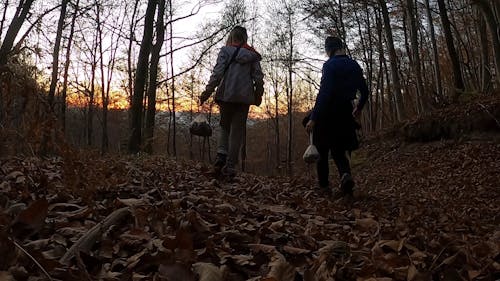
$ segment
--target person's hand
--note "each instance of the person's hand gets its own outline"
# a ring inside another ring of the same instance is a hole
[[[309,134],[312,133],[315,125],[315,121],[313,120],[309,120],[307,124],[306,125],[306,130]]]
[[[356,119],[359,117],[361,112],[358,108],[359,107],[354,107],[353,111],[352,112],[352,116]]]
[[[207,101],[211,94],[212,93],[210,93],[205,90],[206,91],[201,92],[203,93],[201,94],[199,100],[200,98],[200,105],[204,105],[202,104]]]

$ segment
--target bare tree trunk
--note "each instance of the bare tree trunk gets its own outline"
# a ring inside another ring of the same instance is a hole
[[[441,20],[445,37],[447,47],[448,51],[451,61],[453,70],[455,91],[455,97],[461,93],[465,90],[465,87],[462,75],[460,63],[457,51],[456,50],[451,29],[451,24],[448,17],[447,13],[447,9],[444,0],[437,0]]]
[[[97,64],[97,42],[98,40],[97,33],[93,40],[92,51],[91,74],[91,88],[89,92],[89,99],[87,119],[87,145],[92,147],[93,141],[93,123],[95,96],[95,80]]]
[[[293,161],[292,157],[293,133],[293,111],[292,107],[293,103],[292,104],[293,100],[292,96],[293,92],[291,84],[291,80],[292,74],[291,70],[289,68],[289,79],[287,83],[288,108],[288,128],[287,149],[287,173],[290,177],[292,174],[292,161]]]
[[[7,64],[9,54],[12,50],[14,43],[15,39],[21,28],[30,10],[34,0],[28,0],[24,1],[20,1],[15,14],[8,28],[2,44],[0,48],[0,66]]]
[[[491,82],[491,73],[489,67],[490,64],[489,45],[487,34],[487,29],[485,20],[482,14],[478,14],[478,25],[479,41],[481,53],[480,60],[481,60],[480,65],[480,90],[482,93],[486,93],[490,90]]]
[[[135,29],[136,25],[135,20],[137,13],[138,6],[139,0],[135,0],[134,5],[133,12],[129,28],[130,28],[129,38],[127,52],[127,62],[128,84],[128,92],[130,100],[130,104],[132,103],[133,91],[133,86],[134,88],[133,81],[134,81],[132,65],[132,46],[134,42],[135,36]]]
[[[370,30],[370,26],[368,6],[366,4],[364,7],[367,16],[366,23],[359,17],[356,7],[354,11],[355,20],[357,23],[357,27],[363,53],[363,63],[365,64],[367,73],[367,81],[369,92],[371,92],[372,82],[373,77],[372,72],[372,66],[373,68],[372,59],[372,52],[371,47],[373,43],[371,37]],[[368,107],[368,127],[371,132],[372,132],[374,124],[373,120],[374,116],[373,107],[373,96],[370,95],[369,101],[367,105]],[[363,35],[362,25],[368,29],[367,34],[369,42],[365,42],[367,41],[364,34]]]
[[[58,21],[58,25],[56,35],[55,43],[53,51],[52,71],[50,87],[49,86],[48,101],[49,105],[52,111],[54,106],[54,101],[55,91],[57,84],[58,80],[59,60],[59,55],[62,36],[66,14],[67,6],[69,0],[62,0],[60,16]]]
[[[424,102],[424,92],[422,76],[421,69],[421,63],[419,49],[418,36],[418,32],[416,20],[417,14],[414,5],[414,0],[407,0],[407,13],[409,18],[410,30],[411,52],[412,58],[412,67],[415,73],[416,77],[417,95],[416,94],[417,112],[420,114],[425,111]]]
[[[382,129],[384,125],[384,68],[383,64],[385,60],[383,44],[383,30],[381,20],[378,13],[375,11],[375,16],[377,32],[378,40],[377,45],[379,57],[379,70],[378,75],[377,88],[376,92],[378,105],[377,104],[377,109],[375,117],[375,120],[377,120],[377,116],[380,109],[380,115],[378,124],[380,129]]]
[[[276,157],[276,167],[279,167],[281,164],[281,150],[280,145],[281,147],[280,138],[280,131],[279,112],[279,97],[277,91],[275,93],[275,137]]]
[[[294,34],[291,19],[292,15],[289,11],[288,18],[289,45],[288,64],[288,81],[287,85],[288,103],[288,133],[287,156],[287,172],[289,176],[292,176],[293,148],[293,60],[294,50],[293,45],[294,41]]]
[[[131,132],[128,147],[129,153],[138,153],[141,147],[142,129],[143,100],[149,62],[149,58],[153,36],[154,15],[156,10],[156,0],[148,0],[148,4],[145,16],[144,33],[141,44],[137,65],[134,87],[134,94],[132,99],[131,112]]]
[[[61,103],[60,120],[62,127],[64,133],[66,129],[66,110],[67,106],[66,101],[67,97],[68,79],[69,68],[71,61],[70,57],[71,53],[71,49],[72,45],[76,19],[79,12],[79,0],[76,1],[74,8],[74,13],[71,22],[70,30],[66,51],[66,59],[64,65],[63,82],[61,94]]]
[[[172,118],[173,126],[172,145],[173,157],[177,157],[176,133],[176,103],[175,105],[176,99],[175,85],[174,64],[174,58],[173,53],[174,55],[173,42],[173,13],[172,0],[169,0],[169,16],[170,22],[169,26],[170,46],[169,44],[170,50],[170,59],[171,77],[172,99],[172,109],[173,113]],[[210,142],[209,145],[210,147]]]
[[[393,93],[395,101],[396,111],[398,121],[406,119],[406,115],[403,102],[402,93],[401,89],[402,89],[398,71],[398,66],[397,57],[394,45],[394,40],[393,38],[389,15],[386,3],[384,0],[378,0],[380,5],[383,19],[387,46],[388,48],[391,67],[391,73],[393,88]]]
[[[101,16],[101,8],[100,3],[96,1],[95,5],[96,11],[96,22],[97,26],[96,30],[98,38],[99,58],[99,63],[101,83],[101,87],[102,113],[102,125],[101,148],[101,154],[107,153],[109,143],[107,130],[108,99],[107,101],[105,82],[104,59],[103,42]]]
[[[9,5],[9,1],[7,0],[5,0],[3,8],[4,10],[2,14],[2,18],[0,22],[0,38],[2,38],[4,25],[5,24],[7,9]]]
[[[110,42],[108,59],[107,77],[107,81],[105,84],[105,78],[104,57],[106,57],[102,46],[103,40],[103,31],[102,33],[103,26],[101,20],[101,7],[99,3],[96,3],[97,26],[97,30],[99,37],[100,68],[101,72],[101,88],[102,110],[103,117],[102,118],[102,129],[101,152],[103,154],[107,153],[109,149],[108,122],[108,113],[109,97],[116,59],[116,55],[120,42],[120,38],[122,33],[123,21],[120,23],[116,22],[117,26],[115,26],[110,37],[108,35]]]
[[[430,38],[432,46],[433,63],[434,77],[436,85],[436,89],[438,97],[439,97],[440,101],[443,101],[443,93],[441,77],[441,72],[439,63],[439,59],[437,43],[435,34],[435,30],[429,0],[425,0],[426,12],[430,35]]]
[[[490,4],[485,0],[474,0],[475,3],[478,4],[482,11],[489,29],[493,44],[493,49],[495,57],[496,75],[497,82],[500,86],[500,17],[499,13],[500,5],[497,0]]]
[[[149,86],[147,91],[148,103],[146,114],[146,123],[144,132],[145,142],[145,151],[151,154],[153,151],[154,129],[155,124],[156,104],[156,99],[158,68],[161,50],[164,42],[165,26],[164,20],[165,0],[158,0],[158,6],[156,28],[156,41],[151,50],[151,60],[149,74]]]

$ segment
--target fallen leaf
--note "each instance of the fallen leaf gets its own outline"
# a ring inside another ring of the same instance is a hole
[[[181,264],[176,263],[174,264],[160,265],[158,269],[159,275],[162,278],[166,278],[167,280],[186,281],[195,281],[195,275],[185,266]]]
[[[279,253],[275,253],[272,257],[272,259],[269,265],[270,270],[266,277],[267,279],[262,280],[267,280],[288,281],[294,281],[295,279],[296,271],[294,267],[287,262],[283,255]]]
[[[11,226],[14,236],[20,239],[29,237],[36,233],[41,229],[45,222],[48,212],[48,201],[44,198],[35,201],[30,204],[27,209],[21,211],[15,219]]]
[[[199,262],[192,265],[194,271],[199,277],[198,281],[223,281],[223,276],[222,272],[218,267],[213,264],[209,263],[208,263]]]
[[[16,281],[12,275],[7,271],[0,271],[0,280],[3,281]]]
[[[311,253],[311,251],[306,249],[297,248],[285,245],[284,247],[283,245],[283,251],[290,254],[295,255],[307,254]]]
[[[415,280],[416,277],[419,273],[415,266],[412,264],[408,267],[407,280],[407,281],[411,281]]]

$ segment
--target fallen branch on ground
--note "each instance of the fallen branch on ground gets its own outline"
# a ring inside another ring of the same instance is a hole
[[[128,207],[125,207],[120,209],[116,210],[106,217],[104,220],[97,224],[86,233],[76,242],[72,246],[59,261],[62,265],[63,264],[67,265],[73,256],[79,251],[90,251],[92,247],[98,238],[108,229],[122,219],[132,213]]]
[[[52,281],[53,280],[49,274],[35,258],[31,255],[21,246],[14,240],[12,239],[13,244],[27,256],[38,266],[47,277],[50,281]]]

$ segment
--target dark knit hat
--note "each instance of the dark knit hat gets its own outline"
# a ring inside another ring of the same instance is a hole
[[[325,50],[331,52],[329,51],[334,52],[338,50],[343,49],[345,48],[344,44],[340,38],[339,37],[331,36],[330,36],[326,38],[325,43]]]

